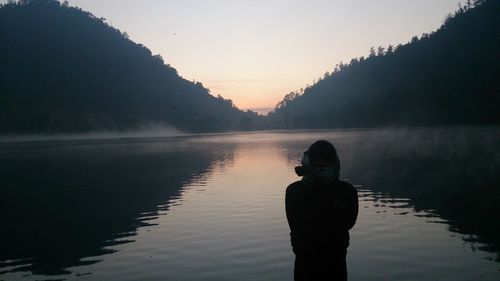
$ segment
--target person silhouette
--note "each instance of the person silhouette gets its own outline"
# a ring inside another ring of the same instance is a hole
[[[286,190],[285,203],[287,220],[290,228],[291,244],[295,256],[294,281],[306,280],[310,281],[323,280],[347,280],[346,256],[350,238],[349,231],[356,223],[358,212],[358,197],[356,189],[350,184],[339,179],[340,163],[335,147],[329,142],[324,140],[320,140],[313,143],[302,155],[301,166],[295,167],[295,171],[302,179],[289,185]]]

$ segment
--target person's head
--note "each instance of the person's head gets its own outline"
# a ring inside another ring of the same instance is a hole
[[[318,140],[311,145],[308,149],[307,152],[310,162],[313,167],[322,167],[339,164],[339,159],[335,147],[329,142],[325,140]]]
[[[301,162],[302,166],[295,169],[299,176],[303,176],[309,180],[320,182],[330,182],[338,179],[340,170],[340,163],[336,149],[331,143],[325,140],[318,140],[311,145],[303,154]]]

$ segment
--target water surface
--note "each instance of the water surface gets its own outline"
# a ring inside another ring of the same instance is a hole
[[[334,142],[339,151],[342,165],[342,177],[357,186],[360,197],[360,212],[357,224],[352,230],[348,258],[350,280],[498,280],[500,276],[497,218],[500,213],[494,201],[498,199],[500,158],[499,129],[459,129],[375,130],[300,132],[273,132],[117,140],[97,140],[0,144],[0,196],[3,221],[0,257],[0,280],[292,280],[293,261],[284,209],[284,193],[287,185],[298,179],[293,170],[303,151],[313,140],[326,139]]]

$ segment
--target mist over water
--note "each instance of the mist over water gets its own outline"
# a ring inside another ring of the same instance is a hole
[[[189,135],[189,133],[183,132],[171,126],[151,123],[151,124],[140,126],[142,127],[136,129],[123,131],[97,131],[85,133],[63,134],[30,134],[26,135],[4,134],[0,134],[0,143],[24,142],[41,141],[82,140],[95,140],[118,139],[149,138],[163,138]]]
[[[299,179],[293,171],[302,153],[316,139],[327,139],[336,145],[341,161],[341,177],[357,186],[360,197],[360,213],[357,225],[352,230],[348,258],[350,280],[496,280],[500,277],[499,246],[499,209],[500,128],[423,128],[417,129],[354,130],[289,132],[257,132],[242,134],[187,135],[170,138],[144,138],[126,140],[0,143],[0,208],[5,220],[0,248],[0,280],[292,280],[293,256],[289,243],[289,232],[284,213],[284,192],[288,184]]]

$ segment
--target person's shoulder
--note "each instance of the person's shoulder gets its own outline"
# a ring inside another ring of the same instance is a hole
[[[286,190],[287,193],[291,193],[296,192],[302,190],[305,186],[305,184],[301,181],[299,180],[294,182],[289,185],[288,186]]]
[[[341,187],[348,190],[352,192],[357,192],[357,189],[351,184],[345,181],[341,180],[339,180],[338,183]]]
[[[349,188],[354,188],[354,186],[348,182],[343,180],[340,180],[339,178],[338,183],[339,185]]]

